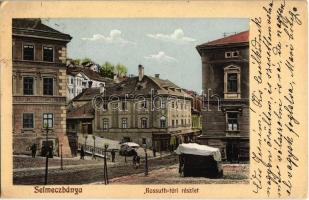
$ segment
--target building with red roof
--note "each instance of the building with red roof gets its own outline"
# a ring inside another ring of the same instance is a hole
[[[223,159],[232,162],[246,161],[249,160],[249,71],[249,31],[244,31],[239,33],[207,42],[197,46],[196,48],[201,57],[202,63],[202,86],[205,96],[202,117],[202,135],[199,137],[200,143],[220,148]]]

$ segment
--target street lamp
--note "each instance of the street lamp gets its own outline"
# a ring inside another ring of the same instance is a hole
[[[106,186],[109,182],[108,179],[107,164],[107,150],[109,146],[109,144],[107,143],[105,144],[104,145],[104,182]]]
[[[61,160],[61,170],[63,170],[63,153],[62,149],[63,145],[61,142],[60,146]]]
[[[44,127],[46,131],[46,138],[45,149],[46,153],[45,151],[46,158],[45,171],[45,173],[44,184],[47,185],[48,173],[48,163],[49,153],[50,149],[49,151],[48,140],[48,132],[50,129],[51,128],[47,122],[45,125],[44,123]]]
[[[92,158],[95,159],[96,159],[95,156],[95,139],[96,139],[94,135],[92,136],[93,140],[93,145]]]
[[[147,147],[145,143],[143,146],[145,153],[145,174],[144,172],[145,176],[148,176],[148,158],[147,151],[146,147]]]

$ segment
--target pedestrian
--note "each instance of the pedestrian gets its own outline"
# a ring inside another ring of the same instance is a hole
[[[80,153],[80,159],[84,160],[85,152],[84,153],[84,148],[85,147],[81,146]]]
[[[136,167],[137,157],[137,153],[134,149],[133,151],[133,160],[132,158],[133,164],[134,169]]]
[[[53,146],[50,145],[48,150],[49,152],[49,158],[53,158]]]
[[[92,159],[95,160],[96,160],[95,150],[96,149],[92,148]]]
[[[112,162],[115,162],[115,150],[113,149],[111,150]]]
[[[137,155],[136,158],[136,170],[140,165],[140,156]]]
[[[35,143],[33,145],[32,143],[31,149],[30,147],[32,154],[32,158],[35,158],[37,149],[37,147]]]
[[[156,150],[154,146],[153,151],[153,157],[156,157]]]

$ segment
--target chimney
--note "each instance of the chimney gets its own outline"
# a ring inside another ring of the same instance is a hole
[[[155,74],[155,78],[160,78],[160,74]]]
[[[91,88],[92,86],[93,81],[92,83],[92,81],[88,81],[88,88]]]
[[[144,67],[141,65],[139,65],[138,68],[138,73],[139,81],[141,81],[143,79],[144,75]]]

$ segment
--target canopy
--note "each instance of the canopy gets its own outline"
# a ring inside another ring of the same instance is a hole
[[[178,154],[188,154],[195,155],[208,156],[212,155],[215,161],[221,161],[221,156],[219,148],[216,148],[205,145],[200,145],[196,143],[187,143],[185,144],[180,144],[176,150],[174,151]]]
[[[140,145],[136,143],[132,142],[127,142],[120,144],[123,145],[127,145],[127,146],[135,148],[133,147],[140,147]]]

